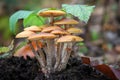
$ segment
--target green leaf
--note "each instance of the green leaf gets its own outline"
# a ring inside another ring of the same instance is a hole
[[[16,33],[15,29],[16,27],[16,23],[17,23],[19,19],[23,19],[29,16],[33,11],[19,10],[21,11],[18,11],[11,16],[9,20],[9,23],[11,32],[15,34]]]
[[[84,46],[85,45],[84,42],[79,42],[78,45],[80,46]]]
[[[9,48],[7,47],[0,47],[0,53],[4,53],[9,51]]]
[[[40,16],[39,16],[35,13],[30,14],[27,18],[25,18],[23,22],[25,28],[26,27],[34,25],[39,26],[40,26],[45,24],[46,18],[44,18]]]
[[[92,13],[95,6],[79,5],[73,5],[63,4],[62,7],[66,12],[71,14],[76,17],[77,17],[82,21],[86,22],[87,23],[91,14]]]

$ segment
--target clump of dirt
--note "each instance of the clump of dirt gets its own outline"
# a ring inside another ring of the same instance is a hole
[[[6,58],[0,59],[0,80],[112,80],[110,79],[100,72],[92,67],[86,64],[84,64],[79,60],[78,60],[75,58],[70,59],[69,61],[66,69],[62,71],[58,72],[52,73],[49,79],[47,78],[45,78],[44,74],[39,70],[39,66],[36,60],[37,59],[30,59],[29,56],[27,60],[26,60],[22,57],[20,58],[16,57],[12,57],[10,58]]]

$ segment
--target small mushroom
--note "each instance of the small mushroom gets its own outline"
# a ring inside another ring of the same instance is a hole
[[[51,73],[52,69],[53,71],[52,67],[53,61],[51,61],[55,58],[53,58],[55,53],[55,47],[54,42],[54,38],[55,38],[57,37],[53,34],[49,33],[38,33],[40,34],[36,34],[34,35],[29,37],[28,39],[31,40],[42,40],[46,41],[47,47],[47,51],[46,55],[47,59],[46,57],[47,61],[47,65],[48,73]]]
[[[60,37],[57,41],[57,43],[64,43],[63,49],[61,54],[62,54],[61,58],[62,56],[61,62],[58,68],[56,69],[60,70],[65,68],[69,59],[70,55],[71,55],[71,51],[72,45],[70,43],[83,41],[84,40],[80,37],[71,35],[68,35]],[[67,44],[68,43],[70,44]]]
[[[72,28],[67,28],[69,29],[65,30],[72,34],[79,34],[84,32],[80,29],[78,28],[76,28],[70,27]]]
[[[50,17],[50,24],[53,25],[54,21],[54,17],[61,16],[65,15],[66,13],[64,11],[58,10],[45,10],[47,11],[43,11],[37,14],[44,17]]]
[[[60,54],[62,50],[62,43],[58,43],[56,47],[56,62],[54,68],[55,70],[57,68],[60,62],[61,56],[60,58],[61,54]],[[70,33],[64,30],[60,30],[58,29],[51,32],[51,33],[59,36],[59,37],[63,35],[67,35],[70,34]]]
[[[16,38],[26,38],[30,36],[31,35],[36,34],[34,32],[30,31],[23,31],[19,33],[16,35]]]
[[[39,32],[43,29],[37,26],[31,26],[23,29],[26,31],[27,30],[28,31]]]
[[[54,24],[58,25],[62,24],[60,25],[65,24],[79,24],[79,22],[73,19],[68,18],[64,18],[64,19],[59,20],[55,22],[54,23]]]
[[[53,24],[58,25],[64,25],[65,29],[64,27],[65,31],[69,26],[70,25],[74,25],[79,23],[79,22],[73,19],[65,18],[60,20],[59,20],[53,23]]]
[[[19,33],[16,35],[16,38],[26,38],[26,39],[30,36],[36,34],[34,32],[30,31],[23,31]],[[31,41],[27,40],[29,41],[29,45],[31,46],[29,46],[34,54],[36,58],[39,62],[40,63],[41,63],[40,60],[38,53],[36,52],[33,46]]]
[[[57,43],[61,42],[65,43],[66,42],[77,42],[82,41],[84,40],[80,37],[72,35],[68,35],[60,37],[57,41]]]

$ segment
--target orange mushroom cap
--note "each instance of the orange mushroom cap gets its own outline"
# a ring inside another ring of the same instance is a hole
[[[48,17],[55,16],[53,17],[61,16],[67,14],[63,11],[59,10],[45,10],[47,11],[43,11],[37,14],[44,17]]]
[[[52,34],[59,35],[66,35],[70,34],[70,33],[64,30],[55,30],[51,32]]]
[[[58,43],[65,42],[78,42],[83,41],[83,38],[76,36],[71,35],[68,35],[60,37],[57,41]]]
[[[16,35],[16,38],[26,38],[36,33],[32,32],[33,31],[23,31],[19,33]]]
[[[81,29],[77,28],[76,28],[70,27],[72,28],[68,28],[67,31],[70,33],[75,33],[75,34],[79,33],[83,33],[83,31]]]
[[[61,30],[63,29],[57,26],[50,26],[48,27],[42,28],[44,29],[40,32],[50,32],[54,30]]]
[[[79,22],[73,19],[66,18],[55,22],[53,23],[55,24],[78,24]]]
[[[30,40],[34,40],[47,39],[54,39],[56,36],[54,34],[48,33],[41,33],[33,35],[27,38]]]
[[[37,26],[31,26],[26,28],[23,30],[35,31],[35,32],[40,31],[43,29]]]

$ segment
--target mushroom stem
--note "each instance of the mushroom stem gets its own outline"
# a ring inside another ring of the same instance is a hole
[[[68,44],[66,43],[64,43],[62,48],[61,51],[62,49],[61,54],[61,58],[63,58],[66,50]]]
[[[65,51],[64,55],[61,61],[61,63],[59,67],[61,67],[58,69],[62,70],[60,69],[65,69],[69,59],[71,54],[72,43],[69,43],[66,48]]]
[[[64,30],[68,29],[67,28],[67,24],[64,24]]]
[[[41,66],[41,62],[39,61],[41,61],[39,55],[37,51],[36,52],[33,46],[31,41],[29,39],[28,43],[30,44],[30,47],[35,56],[35,57],[38,61]]]
[[[53,25],[54,21],[54,17],[52,15],[50,18],[50,23],[52,27],[54,24]]]
[[[36,46],[37,46],[40,57],[41,61],[40,60],[41,64],[41,67],[44,68],[45,68],[45,64],[46,64],[45,60],[45,56],[42,50],[39,45],[38,41],[36,41]]]
[[[67,43],[63,43],[65,44],[61,45],[61,49],[59,49],[63,51],[60,51],[61,53],[60,52],[61,56],[61,61],[58,66],[57,70],[60,71],[62,68],[63,61],[65,56],[67,55],[65,55],[66,49],[68,44]]]
[[[61,43],[58,43],[57,46],[56,58],[56,62],[54,68],[56,71],[60,63],[61,57],[61,52],[60,54],[61,50]]]
[[[53,72],[53,67],[52,67],[55,61],[54,58],[55,60],[54,56],[55,58],[55,49],[54,40],[51,40],[50,39],[46,40],[47,42],[47,48],[48,52],[47,57],[47,65],[48,71],[49,73]]]

